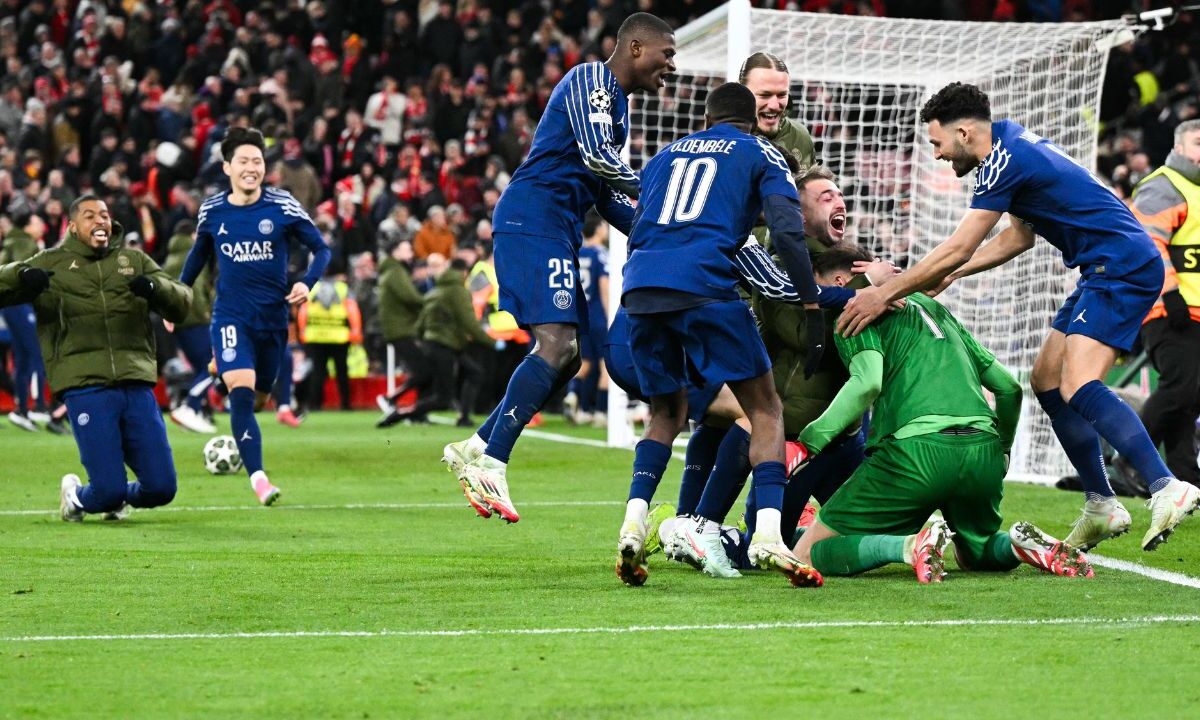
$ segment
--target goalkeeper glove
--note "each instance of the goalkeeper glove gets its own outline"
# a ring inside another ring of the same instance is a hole
[[[1187,330],[1191,321],[1189,306],[1177,288],[1162,294],[1162,298],[1166,313],[1168,325],[1172,330],[1181,331]]]
[[[802,442],[787,441],[785,444],[785,461],[786,475],[789,479],[793,477],[806,467],[812,456],[812,454],[806,446]]]

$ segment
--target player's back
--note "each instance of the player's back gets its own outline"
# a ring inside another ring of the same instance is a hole
[[[306,213],[288,192],[265,187],[256,203],[244,206],[234,205],[228,201],[228,191],[208,197],[201,206],[197,223],[197,233],[211,238],[217,265],[216,296],[213,307],[213,320],[236,319],[262,329],[286,329],[288,322],[286,297],[288,290],[288,227],[298,221],[311,223]]]
[[[611,133],[611,145],[617,149],[624,145],[628,129],[628,102],[615,77],[602,62],[577,65],[566,73],[552,92],[543,115],[536,128],[528,156],[515,171],[496,208],[494,224],[496,231],[568,239],[579,245],[584,215],[595,204],[603,182],[585,163],[581,153],[585,151],[576,137],[572,121],[595,142],[605,130]]]
[[[864,333],[852,338],[834,337],[839,350],[847,360],[861,350],[875,350],[883,354],[883,373],[882,392],[875,402],[871,426],[871,443],[889,436],[916,418],[933,416],[950,417],[995,417],[981,390],[981,374],[994,360],[994,356],[979,344],[943,306],[922,294],[909,295],[904,309],[890,311]]]
[[[643,173],[642,193],[629,242],[630,254],[624,269],[623,291],[644,288],[664,288],[722,300],[737,298],[737,274],[733,258],[749,233],[762,208],[762,199],[771,194],[797,196],[793,180],[781,154],[769,143],[723,123],[671,143],[650,160]]]
[[[1116,276],[1137,269],[1159,256],[1152,241],[1124,203],[1091,173],[1051,142],[1010,120],[993,122],[993,150],[977,170],[972,207],[1010,212],[1031,225],[1036,232],[1060,250],[1067,267],[1080,267],[1083,272],[1097,271]]]

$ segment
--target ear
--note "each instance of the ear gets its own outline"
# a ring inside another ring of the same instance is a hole
[[[643,51],[643,46],[641,41],[637,39],[633,39],[630,42],[629,50],[630,54],[634,59],[640,57]]]

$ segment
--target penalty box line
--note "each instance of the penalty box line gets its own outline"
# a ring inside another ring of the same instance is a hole
[[[165,633],[64,635],[0,636],[0,642],[30,643],[106,641],[266,639],[315,638],[436,638],[506,636],[595,635],[614,635],[656,633],[846,629],[978,627],[1141,626],[1200,622],[1200,615],[1154,615],[1108,618],[1087,617],[1069,618],[908,620],[898,621],[805,621],[731,624],[647,625],[639,626],[487,629],[413,630],[371,630],[263,631],[210,633]]]

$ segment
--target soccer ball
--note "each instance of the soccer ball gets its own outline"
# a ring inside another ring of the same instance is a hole
[[[203,449],[205,469],[213,475],[224,475],[236,473],[242,469],[243,465],[241,457],[234,438],[228,435],[223,435],[210,438]]]

